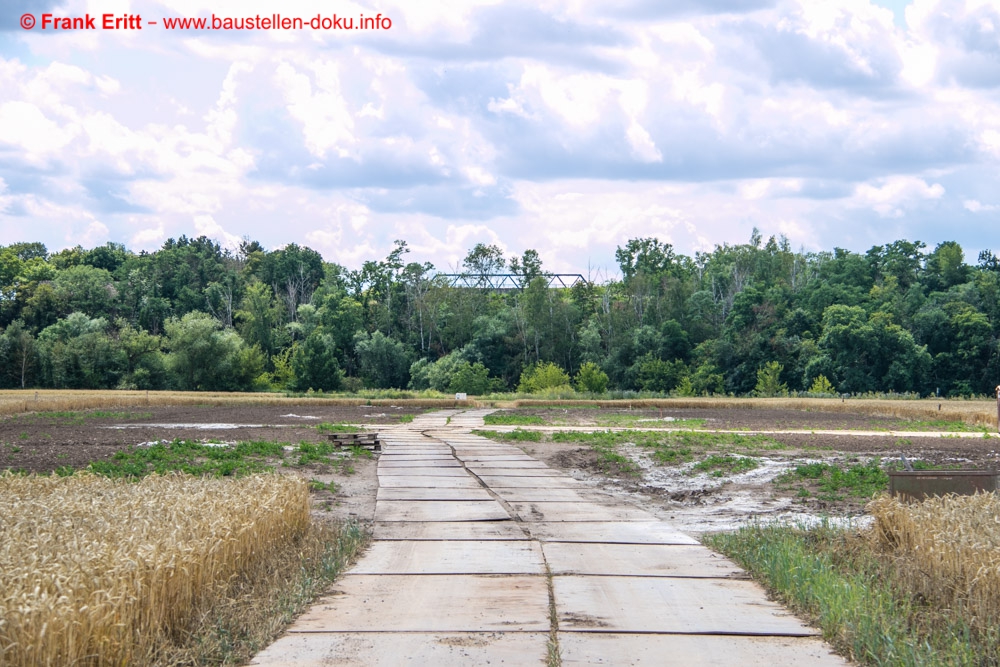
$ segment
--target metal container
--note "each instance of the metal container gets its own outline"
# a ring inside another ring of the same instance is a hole
[[[921,501],[929,497],[949,494],[972,495],[978,492],[991,492],[997,490],[997,472],[980,470],[927,470],[925,471],[907,471],[889,472],[890,494],[903,500],[912,500]]]

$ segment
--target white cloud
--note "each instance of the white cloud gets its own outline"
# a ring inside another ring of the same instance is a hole
[[[905,210],[917,204],[921,201],[939,199],[946,193],[944,187],[937,183],[930,185],[921,178],[909,176],[895,176],[879,180],[879,184],[862,183],[856,187],[854,197],[855,205],[871,207],[882,217],[900,217],[904,215]]]
[[[234,249],[238,247],[241,240],[239,236],[232,234],[227,231],[210,215],[195,215],[193,221],[195,231],[199,236],[202,235],[217,241],[224,247]]]
[[[963,201],[963,207],[967,210],[973,213],[1000,211],[1000,206],[984,204],[979,201],[974,199],[972,199]]]
[[[417,3],[385,0],[377,8],[394,19],[393,30],[383,33],[172,34],[150,29],[139,35],[16,35],[0,48],[0,215],[3,239],[29,231],[54,245],[72,240],[113,238],[149,248],[179,233],[207,233],[230,245],[244,233],[270,244],[307,243],[350,267],[387,251],[394,237],[410,238],[414,253],[443,266],[460,260],[475,241],[500,243],[516,252],[535,245],[555,267],[577,270],[589,257],[605,264],[629,237],[657,235],[688,252],[722,241],[743,242],[754,225],[812,248],[869,243],[873,234],[968,234],[962,244],[973,249],[983,229],[931,226],[942,210],[986,213],[994,208],[973,197],[995,190],[1000,156],[1000,9],[993,0],[913,0],[905,27],[894,25],[892,13],[865,0],[789,0],[744,12],[700,12],[655,16],[609,15],[616,11],[590,0],[529,5],[498,0]],[[223,12],[207,0],[70,0],[64,12],[136,11],[194,16]],[[330,13],[324,0],[295,0],[282,14]],[[239,14],[274,13],[269,0],[246,0]],[[374,13],[374,8],[351,2],[337,6],[337,13]],[[872,223],[894,218],[893,230]]]

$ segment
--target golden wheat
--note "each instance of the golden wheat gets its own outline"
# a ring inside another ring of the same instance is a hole
[[[301,535],[309,526],[308,486],[299,478],[277,475],[257,475],[236,480],[154,475],[134,483],[81,473],[67,478],[0,474],[0,665],[115,665],[147,663],[160,638],[184,627],[202,602],[226,585],[260,555]]]
[[[875,519],[872,531],[876,543],[893,557],[900,579],[912,594],[921,596],[942,609],[962,610],[975,626],[985,628],[1000,621],[1000,498],[994,492],[969,496],[955,496],[935,497],[919,503],[905,503],[885,495],[874,500],[867,507]]]
[[[290,397],[277,393],[206,392],[101,390],[0,390],[0,415],[53,411],[71,411],[162,406],[209,405],[218,406],[267,405],[352,406],[369,405],[378,406],[401,405],[432,408],[469,407],[475,405],[474,401],[459,401],[449,398],[405,398],[311,397]]]

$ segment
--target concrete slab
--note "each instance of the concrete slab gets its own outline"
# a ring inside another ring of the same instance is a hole
[[[816,630],[805,625],[780,606],[768,600],[763,590],[751,581],[713,579],[654,577],[555,576],[553,581],[560,630],[570,632],[639,632],[809,636],[819,634]]]
[[[480,467],[475,469],[478,474],[487,474],[493,476],[537,477],[553,477],[553,476],[566,477],[557,471],[550,468],[521,468],[499,467]]]
[[[417,476],[407,475],[387,475],[379,477],[379,488],[386,488],[473,488],[478,489],[483,488],[476,479],[470,476],[452,477],[421,475]]]
[[[470,522],[400,522],[374,523],[373,534],[375,540],[528,540],[528,537],[520,527],[520,523],[510,520],[506,521]]]
[[[410,488],[384,488],[378,488],[377,501],[388,500],[445,500],[454,501],[477,500],[481,501],[493,499],[489,492],[481,488],[430,488],[426,487]]]
[[[389,452],[383,452],[379,457],[379,461],[429,461],[454,460],[453,456],[449,454],[401,454]]]
[[[398,632],[461,632],[528,631],[547,632],[549,628],[547,583],[545,576],[435,575],[410,576],[404,575],[347,575],[336,582],[333,594],[322,598],[292,624],[287,632],[370,632],[391,628]]]
[[[469,468],[484,469],[494,468],[517,469],[542,469],[551,470],[547,465],[540,461],[534,460],[514,460],[492,461],[473,461],[466,458],[462,457],[467,462],[466,464]]]
[[[510,502],[553,502],[564,501],[585,502],[586,500],[578,491],[571,489],[551,488],[553,489],[539,488],[518,489],[514,488],[501,488],[494,491],[504,500]]]
[[[533,538],[548,542],[589,542],[635,544],[696,545],[700,543],[690,536],[682,533],[669,524],[662,522],[535,522],[525,526]]]
[[[844,667],[850,663],[831,652],[829,647],[817,639],[797,637],[752,637],[705,635],[658,635],[594,633],[560,633],[559,642],[563,667],[570,667],[623,665],[687,667],[691,665],[729,667],[733,665],[752,667],[796,667],[807,664],[818,667]]]
[[[742,575],[744,571],[729,560],[703,546],[614,544],[590,543],[570,543],[555,542],[543,544],[544,554],[553,574],[701,577],[723,578]]]
[[[519,455],[515,454],[495,455],[484,455],[478,454],[474,455],[461,457],[466,463],[477,462],[508,461],[526,461],[535,460],[531,457],[523,454]]]
[[[469,474],[461,467],[430,467],[384,468],[380,466],[378,470],[379,477],[388,476],[402,475],[415,476],[449,476],[464,477]]]
[[[499,448],[478,448],[456,447],[454,452],[456,456],[464,460],[469,457],[478,456],[515,456],[521,451],[510,448],[501,449]]]
[[[378,463],[378,469],[395,468],[411,468],[422,467],[445,468],[459,468],[463,465],[454,458],[408,460],[396,460],[391,458],[381,457]]]
[[[586,488],[582,483],[564,475],[559,475],[546,477],[526,476],[517,477],[511,476],[499,476],[485,473],[477,475],[482,482],[492,489],[507,488]]]
[[[548,635],[544,633],[453,633],[447,634],[370,632],[366,633],[317,633],[286,635],[254,658],[249,665],[265,667],[327,667],[334,665],[345,667],[396,667],[402,663],[443,667],[466,667],[470,665],[504,664],[515,665],[546,665]]]
[[[511,502],[511,507],[523,521],[656,521],[656,516],[632,506],[607,506],[594,503],[551,502]]]
[[[351,570],[353,574],[545,574],[545,568],[541,550],[537,542],[485,540],[487,541],[375,541]]]
[[[376,503],[375,521],[485,521],[506,520],[511,518],[501,504],[492,501],[380,501]]]

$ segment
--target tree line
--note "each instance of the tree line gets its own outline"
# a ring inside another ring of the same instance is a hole
[[[924,243],[899,240],[858,253],[838,248],[828,252],[795,252],[784,237],[764,240],[755,229],[750,241],[685,256],[657,238],[630,239],[615,251],[620,278],[580,283],[570,289],[548,289],[541,256],[531,249],[509,258],[496,246],[478,244],[467,253],[462,268],[470,274],[515,273],[525,288],[505,291],[450,287],[430,263],[407,262],[408,244],[399,240],[385,259],[366,261],[358,271],[323,261],[319,252],[294,244],[270,252],[248,238],[232,251],[205,237],[169,239],[157,251],[133,253],[119,243],[49,252],[42,243],[17,243],[0,248],[0,387],[323,391],[402,388],[483,393],[517,390],[639,391],[687,395],[738,394],[908,392],[954,396],[991,393],[1000,378],[1000,259],[987,250],[970,266],[959,243],[943,242],[930,251]]]

